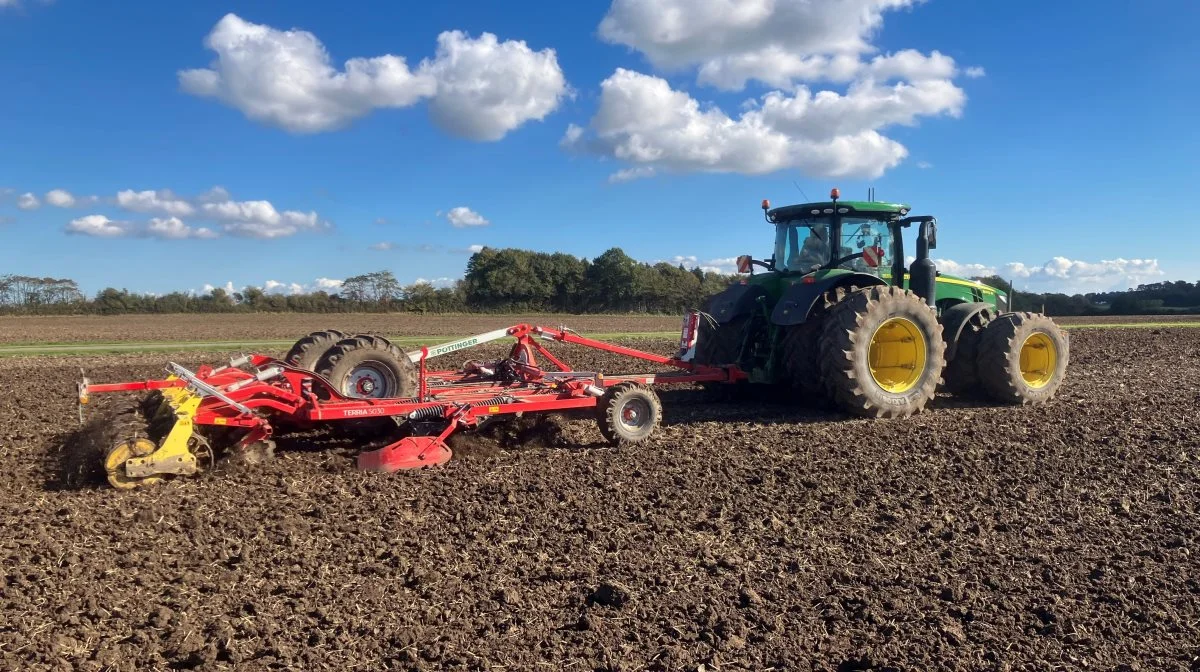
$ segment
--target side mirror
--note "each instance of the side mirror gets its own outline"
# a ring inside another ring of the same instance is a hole
[[[741,255],[737,257],[737,273],[751,273],[752,269],[752,255]]]
[[[928,227],[927,236],[929,249],[933,249],[937,247],[937,223],[936,219],[928,221]]]

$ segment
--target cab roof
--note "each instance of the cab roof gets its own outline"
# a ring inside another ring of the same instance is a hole
[[[898,218],[907,215],[911,208],[908,204],[867,201],[848,201],[838,200],[835,206],[842,215],[876,217],[887,220]],[[773,222],[795,219],[803,219],[832,214],[835,204],[831,201],[782,206],[768,210],[767,217]]]

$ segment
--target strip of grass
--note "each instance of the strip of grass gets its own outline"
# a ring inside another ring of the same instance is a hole
[[[0,357],[21,356],[74,355],[130,354],[160,352],[183,352],[258,350],[282,350],[290,347],[295,341],[197,341],[134,343],[122,342],[58,343],[24,343],[0,345]],[[584,335],[598,340],[675,338],[679,333],[673,332],[621,332],[590,334]],[[457,339],[446,337],[419,337],[408,336],[390,338],[392,342],[403,348],[412,348],[449,342]]]
[[[1190,328],[1200,327],[1200,322],[1138,322],[1136,323],[1095,323],[1073,324],[1062,324],[1061,326],[1066,329],[1094,329],[1117,328],[1169,328],[1173,327]]]
[[[266,340],[262,341],[196,341],[132,343],[123,342],[16,343],[0,345],[0,357],[63,355],[97,355],[130,353],[231,351],[280,350],[289,348],[294,341]],[[1060,325],[1066,329],[1134,329],[1157,328],[1200,328],[1200,322],[1138,322],[1134,323],[1089,323]],[[675,339],[679,332],[671,331],[654,332],[620,332],[583,334],[588,337],[600,340],[657,339]],[[390,339],[404,349],[449,342],[457,339],[441,336],[403,336]]]

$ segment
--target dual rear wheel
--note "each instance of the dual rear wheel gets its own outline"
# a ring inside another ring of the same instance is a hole
[[[945,389],[961,394],[981,393],[996,402],[1012,404],[1045,403],[1055,395],[1065,376],[1069,353],[1067,335],[1046,316],[1032,313],[1009,313],[996,316],[991,310],[974,313],[948,345],[943,338],[943,326],[932,309],[916,294],[891,285],[833,290],[825,294],[805,323],[785,328],[778,341],[779,363],[795,391],[806,401],[820,405],[831,403],[847,413],[867,417],[906,417],[923,410],[945,380]],[[729,345],[744,336],[745,326],[736,320],[709,329],[697,344],[697,363],[714,365],[743,364],[729,354],[738,352]],[[948,358],[947,345],[954,346]]]

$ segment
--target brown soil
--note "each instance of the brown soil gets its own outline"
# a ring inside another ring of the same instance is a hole
[[[378,333],[388,336],[465,336],[509,325],[525,323],[556,327],[564,324],[582,333],[631,333],[677,331],[680,327],[680,316],[624,315],[490,315],[344,314],[195,314],[161,315],[0,317],[0,343],[158,342],[183,341],[236,341],[293,340],[313,331],[334,328],[356,333]]]
[[[604,447],[594,424],[584,419],[504,430],[464,447],[444,469],[391,475],[360,473],[352,466],[356,448],[319,433],[281,440],[278,458],[266,464],[223,464],[213,473],[135,493],[62,484],[59,448],[75,423],[72,382],[82,364],[97,381],[161,375],[161,356],[17,359],[0,361],[0,462],[6,475],[0,498],[0,553],[6,577],[0,589],[0,669],[64,669],[877,670],[1198,670],[1200,651],[1200,446],[1195,420],[1200,403],[1200,329],[1074,331],[1070,380],[1054,403],[1040,408],[989,408],[942,397],[923,415],[895,421],[853,420],[785,404],[740,401],[705,406],[697,389],[664,390],[665,425],[645,448]],[[579,367],[615,370],[616,359],[574,357]],[[98,396],[94,415],[115,411],[121,402]]]

